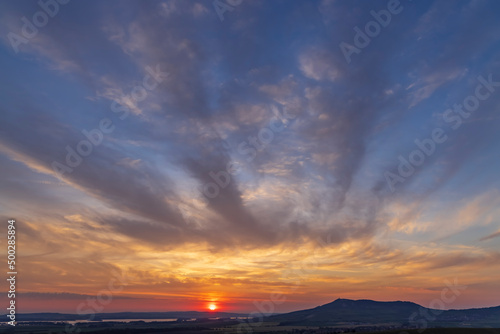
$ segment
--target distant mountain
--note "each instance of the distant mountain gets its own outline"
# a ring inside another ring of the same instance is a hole
[[[500,327],[500,306],[488,308],[444,311],[426,308],[414,303],[403,301],[383,302],[368,300],[337,299],[333,302],[314,308],[269,317],[267,321],[276,321],[284,325],[334,326],[357,325],[377,325],[384,324],[398,326],[425,327],[450,326],[485,326]]]
[[[105,319],[113,320],[128,319],[189,319],[194,318],[198,319],[205,318],[220,318],[245,317],[249,315],[235,313],[217,312],[205,312],[189,311],[183,312],[179,311],[177,312],[130,312],[108,313],[98,313],[93,316],[91,320],[98,321]],[[90,315],[65,314],[59,313],[31,313],[27,314],[18,314],[16,321],[64,321],[89,320]]]

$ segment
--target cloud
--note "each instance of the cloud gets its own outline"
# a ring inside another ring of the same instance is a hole
[[[481,238],[480,241],[486,241],[500,236],[500,230],[491,234]]]
[[[299,61],[300,69],[306,77],[316,80],[326,80],[333,81],[337,80],[340,76],[340,71],[336,68],[337,66],[333,61],[334,58],[332,54],[324,50],[317,49],[313,49],[304,53],[299,57]]]
[[[423,77],[420,75],[418,80],[406,88],[412,92],[412,97],[410,101],[409,108],[414,107],[422,101],[430,97],[438,89],[445,84],[463,77],[467,74],[467,69],[459,70],[461,69],[455,69],[451,70],[448,69],[437,72],[434,69],[432,74],[427,75]]]

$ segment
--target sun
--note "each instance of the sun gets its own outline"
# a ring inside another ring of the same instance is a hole
[[[217,305],[213,303],[212,303],[208,305],[209,310],[214,311],[217,309]]]

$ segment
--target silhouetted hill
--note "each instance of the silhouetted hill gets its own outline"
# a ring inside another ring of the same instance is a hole
[[[436,326],[471,326],[475,325],[500,326],[500,306],[488,308],[444,311],[426,308],[414,303],[403,301],[383,302],[368,300],[337,299],[333,302],[314,308],[269,317],[268,321],[277,321],[284,325],[332,326],[378,324],[393,324],[397,326],[425,326],[429,327]]]
[[[284,322],[291,324],[302,323],[330,325],[352,323],[370,323],[395,322],[402,323],[407,322],[410,314],[419,310],[420,306],[414,303],[397,301],[393,302],[380,302],[369,300],[360,300],[338,299],[333,302],[314,308],[270,317],[270,320]]]

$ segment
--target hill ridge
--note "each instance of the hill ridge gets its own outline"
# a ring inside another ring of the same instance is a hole
[[[437,325],[459,325],[464,322],[500,326],[500,306],[459,310],[454,309],[446,310],[431,309],[410,301],[378,301],[367,299],[358,300],[338,298],[332,302],[308,309],[270,316],[270,320],[279,322],[283,325],[313,325],[326,326],[348,324],[365,324],[370,325],[384,323],[388,323],[398,326],[410,325],[419,321]]]

